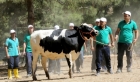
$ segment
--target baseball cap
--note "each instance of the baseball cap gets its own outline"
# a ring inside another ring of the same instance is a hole
[[[131,12],[130,11],[126,11],[122,13],[125,14],[126,14],[131,16]]]
[[[100,22],[100,19],[98,18],[94,21],[96,22]]]
[[[28,28],[33,27],[33,25],[28,25]]]
[[[107,19],[105,17],[101,17],[100,20],[100,21],[107,22]]]
[[[74,23],[69,23],[69,26],[74,26]]]
[[[9,33],[15,33],[15,30],[13,29],[9,31],[11,32]]]
[[[60,26],[56,25],[55,24],[54,29],[59,29],[59,27]]]

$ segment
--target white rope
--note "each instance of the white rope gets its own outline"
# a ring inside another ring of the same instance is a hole
[[[106,44],[105,44],[96,40],[92,40],[103,45],[108,45]]]

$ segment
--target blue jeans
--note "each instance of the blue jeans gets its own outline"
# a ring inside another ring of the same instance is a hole
[[[104,56],[107,69],[107,70],[111,70],[111,65],[110,52],[110,48],[111,47],[107,46],[103,45],[105,46],[97,44],[96,47],[96,67],[97,67],[96,71],[99,72],[100,72],[101,67],[101,63],[103,60],[103,56]]]
[[[77,58],[75,62],[76,66],[76,70],[79,71],[80,71],[80,66],[84,65],[83,64],[84,56],[83,58],[84,52],[85,51],[81,50],[80,53],[79,57]]]
[[[126,51],[127,63],[127,68],[131,67],[132,61],[132,51],[130,50],[129,52],[128,48],[130,47],[131,43],[118,43],[118,54],[117,58],[118,62],[118,66],[117,67],[121,69],[122,69],[123,65],[123,56],[125,51]]]
[[[33,59],[32,52],[27,52],[26,55],[26,68],[27,74],[32,74],[32,61]]]
[[[18,56],[10,56],[10,58],[8,60],[8,69],[17,69],[18,68],[19,58]]]

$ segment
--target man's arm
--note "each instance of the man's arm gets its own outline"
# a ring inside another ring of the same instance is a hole
[[[138,38],[139,33],[138,30],[133,31],[135,32],[135,37],[133,41],[133,43],[137,43],[136,42]]]
[[[120,28],[117,28],[116,33],[115,31],[115,36],[114,40],[116,41],[118,38],[118,36],[120,32]]]
[[[86,43],[84,43],[84,47],[86,52],[87,52],[87,48]]]
[[[90,39],[91,50],[94,50],[94,48],[93,45],[94,47],[93,42],[93,38]]]
[[[110,34],[111,46],[114,47],[114,39],[112,34]]]
[[[23,46],[23,54],[25,55],[26,43],[24,41]]]
[[[18,45],[18,49],[19,55],[21,55],[20,51],[20,47]]]
[[[5,44],[5,48],[6,58],[9,58],[8,49],[6,45]]]

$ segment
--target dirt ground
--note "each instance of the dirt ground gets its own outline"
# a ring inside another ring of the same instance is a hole
[[[110,74],[106,72],[100,72],[102,73],[98,76],[95,76],[95,74],[96,72],[91,73],[91,55],[87,56],[85,56],[84,59],[84,64],[82,69],[81,67],[81,73],[75,73],[73,74],[73,78],[70,79],[68,73],[68,67],[66,61],[61,61],[61,69],[62,73],[60,75],[56,74],[50,74],[51,80],[48,80],[45,76],[44,72],[41,66],[41,64],[38,64],[38,66],[37,73],[36,71],[38,81],[37,82],[140,82],[140,57],[136,56],[133,56],[133,59],[132,72],[130,72],[128,73],[126,69],[126,58],[124,55],[124,59],[123,64],[124,62],[123,72],[118,74],[115,73],[117,69],[117,60],[116,56],[112,55],[111,57],[112,69],[114,73],[112,74]],[[21,75],[21,79],[17,79],[9,80],[7,78],[7,71],[6,66],[1,66],[0,69],[0,82],[32,82],[32,77],[28,77],[27,79],[26,75],[26,71],[24,67],[20,67],[19,72],[20,77]],[[33,81],[35,82],[37,81]]]

